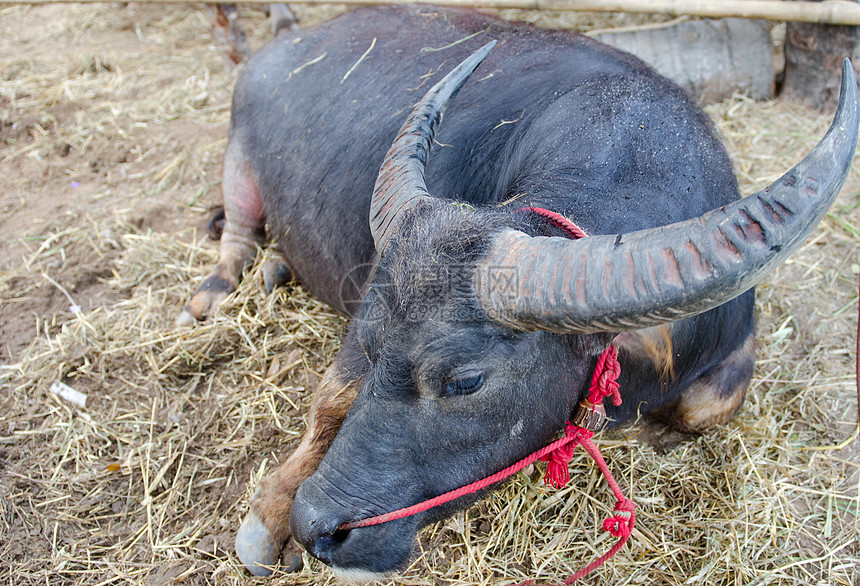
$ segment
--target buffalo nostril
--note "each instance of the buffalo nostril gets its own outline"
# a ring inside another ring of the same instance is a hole
[[[332,533],[318,537],[313,542],[309,551],[313,556],[327,564],[331,565],[333,559],[333,555],[335,551],[347,538],[350,532],[349,530],[342,530],[338,529]]]
[[[329,565],[338,565],[342,556],[341,550],[351,531],[339,529],[343,522],[343,512],[336,508],[327,495],[315,485],[313,477],[299,487],[290,515],[290,525],[293,536],[309,554]]]

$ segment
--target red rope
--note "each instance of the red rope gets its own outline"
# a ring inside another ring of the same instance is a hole
[[[620,394],[617,379],[620,374],[620,365],[617,359],[617,349],[614,345],[610,345],[600,356],[596,365],[589,390],[588,400],[595,405],[600,404],[605,397],[612,396],[614,405],[619,406],[623,403]]]
[[[620,539],[611,549],[565,581],[567,585],[591,572],[616,554],[628,540],[635,522],[635,504],[624,496],[596,445],[592,441],[593,431],[568,423],[564,436],[508,467],[490,476],[414,505],[383,514],[342,524],[339,529],[346,530],[375,525],[420,513],[463,496],[480,491],[512,475],[538,460],[547,461],[545,481],[556,488],[562,488],[569,480],[568,464],[577,445],[582,445],[595,462],[609,485],[616,499],[615,514],[604,521],[603,529]],[[604,397],[618,394],[617,376],[621,372],[617,360],[617,349],[611,345],[600,355],[593,377],[589,399],[595,406],[601,404]],[[534,582],[528,581],[519,586],[531,586]]]
[[[492,475],[485,478],[414,505],[376,516],[342,524],[339,529],[345,530],[375,525],[420,513],[465,495],[471,494],[479,491],[512,475],[557,449],[562,448],[573,442],[580,443],[587,434],[593,435],[593,432],[578,428],[579,433],[568,434],[510,466]]]
[[[485,478],[414,505],[383,514],[342,524],[337,529],[346,530],[375,525],[417,514],[464,496],[484,489],[512,475],[538,460],[547,462],[545,481],[555,488],[561,488],[570,481],[568,466],[577,445],[582,445],[597,465],[606,480],[616,499],[615,514],[604,521],[603,529],[618,538],[618,542],[604,554],[564,581],[566,586],[591,572],[615,555],[628,541],[635,523],[635,503],[626,498],[611,473],[599,449],[592,440],[595,431],[571,424],[568,420],[564,436],[508,467]],[[614,405],[619,406],[622,402],[617,381],[620,371],[616,346],[610,345],[599,357],[593,374],[585,407],[580,403],[580,409],[597,410],[605,397],[612,397]],[[559,214],[539,208],[522,208],[541,215],[576,239],[587,236],[580,228]],[[532,586],[534,581],[527,581],[517,586]]]
[[[520,210],[530,211],[535,213],[546,219],[551,223],[564,230],[574,239],[586,238],[587,234],[575,224],[563,216],[555,212],[541,208],[531,207],[525,207]]]
[[[566,579],[563,584],[567,586],[580,579],[599,567],[614,556],[624,546],[631,536],[635,521],[635,503],[625,497],[610,471],[597,446],[588,438],[580,443],[594,460],[607,481],[617,500],[614,510],[616,514],[604,520],[603,529],[619,539],[608,551]],[[544,585],[535,585],[534,581],[528,580],[515,586],[546,586]]]

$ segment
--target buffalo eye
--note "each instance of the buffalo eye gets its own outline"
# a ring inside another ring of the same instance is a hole
[[[471,394],[475,392],[481,388],[484,382],[484,377],[483,373],[478,375],[453,381],[448,383],[445,388],[444,395],[447,396],[459,396]]]

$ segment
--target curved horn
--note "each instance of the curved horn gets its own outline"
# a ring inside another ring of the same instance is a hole
[[[370,225],[377,251],[382,254],[404,211],[418,204],[423,198],[429,197],[424,177],[424,172],[433,138],[446,108],[465,82],[496,44],[494,40],[482,47],[465,60],[429,90],[412,111],[386,155],[375,184],[370,211]]]
[[[647,327],[696,315],[733,299],[760,281],[766,274],[785,260],[804,240],[822,218],[840,190],[850,168],[858,136],[858,110],[857,81],[849,59],[843,62],[842,85],[837,113],[827,134],[803,161],[771,185],[728,206],[710,211],[702,216],[671,225],[619,235],[598,235],[575,241],[558,238],[531,237],[510,229],[495,236],[476,273],[475,284],[480,304],[492,319],[515,329],[569,333],[614,332]]]

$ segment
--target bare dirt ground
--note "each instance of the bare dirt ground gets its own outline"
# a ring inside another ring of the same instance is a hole
[[[174,330],[172,320],[215,258],[215,245],[204,238],[209,208],[217,203],[232,83],[211,38],[209,14],[198,6],[142,6],[133,3],[0,8],[0,420],[0,584],[230,584],[252,581],[235,558],[232,542],[254,487],[300,436],[310,392],[336,349],[346,322],[296,286],[265,296],[258,263],[215,319],[193,330]],[[834,208],[808,243],[759,289],[759,362],[748,402],[736,420],[703,437],[686,437],[647,422],[603,435],[600,441],[617,475],[641,508],[631,544],[586,584],[859,584],[860,483],[853,368],[860,230],[860,178],[855,167]],[[423,531],[414,564],[394,584],[485,584],[561,580],[609,547],[610,539],[596,531],[612,503],[593,468],[581,454],[572,462],[573,485],[555,493],[527,475],[473,509]],[[827,128],[827,118],[779,101],[757,104],[739,96],[708,108],[733,156],[744,194],[766,185],[805,155]],[[637,17],[575,17],[507,11],[505,17],[538,19],[544,24],[590,28],[635,24]],[[274,584],[332,583],[322,566],[307,557],[299,574],[275,574]],[[264,43],[269,31],[261,13],[248,8],[242,18],[254,48]],[[56,380],[88,395],[85,408],[76,407],[48,391]],[[303,23],[317,22],[343,8],[298,9]]]

